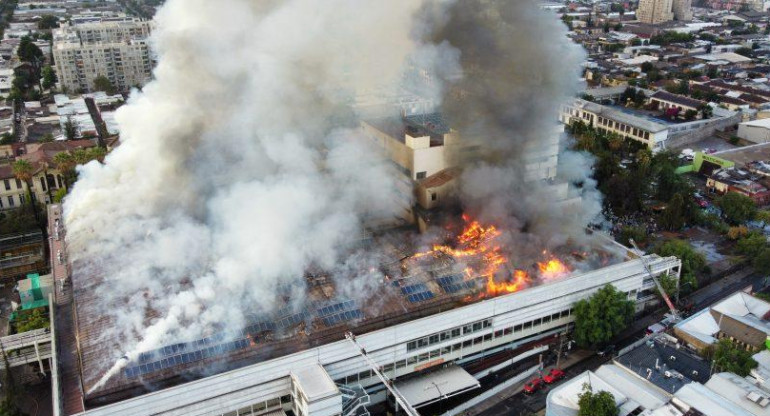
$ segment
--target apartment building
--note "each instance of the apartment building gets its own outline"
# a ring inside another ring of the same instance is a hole
[[[667,22],[675,19],[681,21],[688,21],[692,20],[692,0],[640,0],[636,15],[638,20],[643,23],[652,24],[658,24]]]
[[[61,88],[73,92],[77,91],[90,92],[93,88],[94,80],[101,75],[107,77],[115,88],[123,92],[134,86],[141,86],[150,80],[153,66],[147,39],[152,29],[151,22],[135,20],[96,22],[73,25],[66,25],[55,31],[53,53]]]
[[[673,20],[674,16],[672,10],[672,0],[640,0],[638,8],[636,12],[637,19],[641,22],[649,24],[659,24]]]

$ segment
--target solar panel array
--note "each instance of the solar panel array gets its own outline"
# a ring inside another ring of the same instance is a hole
[[[132,378],[169,368],[227,354],[234,351],[246,348],[249,344],[248,339],[243,338],[232,341],[208,346],[206,339],[199,340],[188,344],[176,344],[162,348],[161,350],[169,349],[173,352],[172,355],[160,356],[154,355],[155,359],[150,362],[151,353],[144,353],[140,355],[140,362],[136,365],[128,367],[124,370],[126,376]]]
[[[423,283],[416,283],[418,284],[414,284],[406,286],[401,287],[401,289],[402,293],[406,295],[410,295],[415,293],[428,291],[428,290],[427,286]]]
[[[317,314],[327,326],[332,326],[340,323],[363,318],[363,312],[358,308],[353,300],[348,300],[322,307],[317,310]]]
[[[267,321],[263,320],[261,321],[257,321],[253,320],[251,324],[247,325],[244,329],[246,333],[254,335],[265,332],[275,331],[276,327],[275,322]]]
[[[216,334],[193,342],[168,345],[161,348],[141,353],[134,364],[124,369],[125,375],[130,378],[142,376],[153,372],[218,356],[228,354],[234,351],[247,348],[251,342],[249,338],[255,339],[257,334],[290,328],[311,319],[314,315],[305,309],[297,313],[289,307],[278,310],[272,321],[263,316],[252,314],[246,315],[249,323],[241,332],[235,334],[235,339],[224,342],[229,337],[223,333]],[[352,300],[346,300],[318,308],[316,315],[321,318],[328,327],[344,322],[364,318],[363,313]]]
[[[281,329],[286,329],[308,320],[311,318],[311,314],[308,311],[304,310],[303,311],[296,313],[291,314],[278,319],[275,322],[276,328]]]
[[[407,295],[407,300],[412,303],[420,302],[431,299],[435,296],[427,287],[424,283],[418,283],[416,284],[410,285],[402,287],[401,290],[403,294]]]
[[[455,274],[441,277],[436,279],[436,281],[445,293],[452,294],[466,290],[470,290],[478,288],[482,279],[477,278],[469,280],[465,280],[461,274]]]

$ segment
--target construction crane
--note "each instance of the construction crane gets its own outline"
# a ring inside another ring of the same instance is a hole
[[[629,239],[629,242],[638,253],[641,261],[647,273],[651,277],[664,300],[670,310],[671,316],[674,322],[679,321],[679,312],[667,294],[657,278],[652,271],[647,260],[644,255],[644,251],[640,250],[639,248],[633,239]]]
[[[365,349],[357,342],[355,335],[350,332],[346,332],[345,336],[356,348],[358,352],[364,360],[381,381],[388,390],[393,396],[397,403],[407,415],[414,416],[420,416],[419,414],[400,393],[393,384],[392,380],[380,371],[378,365],[372,360],[368,356]],[[398,407],[395,411],[399,411]]]

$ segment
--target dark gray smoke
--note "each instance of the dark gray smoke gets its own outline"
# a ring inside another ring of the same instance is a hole
[[[467,166],[461,179],[461,196],[464,206],[474,215],[484,220],[506,225],[512,235],[510,241],[511,250],[551,248],[583,235],[583,227],[600,213],[600,197],[590,176],[590,159],[585,155],[563,151],[556,119],[559,105],[577,93],[580,63],[584,57],[582,49],[568,40],[566,27],[551,14],[541,10],[530,1],[482,0],[458,1],[447,9],[426,8],[427,20],[436,24],[424,35],[434,43],[448,43],[460,51],[461,78],[447,80],[441,110],[464,139],[482,142],[485,153],[480,159]],[[569,163],[557,165],[557,153]],[[522,255],[531,258],[532,252],[524,251]]]

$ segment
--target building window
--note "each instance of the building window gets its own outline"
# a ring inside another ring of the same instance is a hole
[[[427,175],[427,173],[426,171],[416,172],[416,179],[421,180],[421,179],[425,179]]]
[[[15,178],[16,184],[17,189],[22,189],[22,185],[21,181],[17,178],[16,180]]]
[[[437,194],[435,193],[431,193],[431,199],[432,201],[436,201],[437,199]]]
[[[6,191],[12,190],[11,189],[10,181],[7,179],[6,179],[5,178],[4,182],[5,187]]]
[[[8,202],[10,207],[16,206],[15,205],[13,196],[8,196]]]
[[[47,190],[45,181],[43,177],[41,177],[39,178],[42,190],[45,191]]]
[[[22,194],[19,195],[20,203],[23,204],[27,201],[25,201],[25,196]]]

